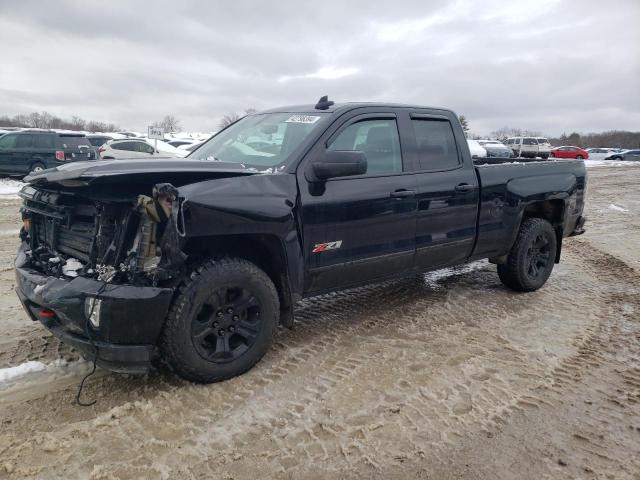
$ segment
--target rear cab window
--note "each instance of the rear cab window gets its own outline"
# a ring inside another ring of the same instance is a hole
[[[417,116],[412,118],[411,121],[415,137],[418,156],[418,171],[434,171],[449,170],[458,168],[461,164],[452,126],[447,119],[423,118]]]

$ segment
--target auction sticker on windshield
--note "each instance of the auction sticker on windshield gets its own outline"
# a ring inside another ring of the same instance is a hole
[[[293,115],[286,120],[287,123],[299,123],[312,124],[316,122],[321,118],[320,116],[304,115]]]

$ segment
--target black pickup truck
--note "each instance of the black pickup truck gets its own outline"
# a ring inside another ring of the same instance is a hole
[[[544,285],[560,255],[563,238],[583,233],[586,174],[583,161],[512,162],[475,166],[456,115],[449,110],[392,104],[334,104],[324,98],[315,105],[280,108],[247,116],[212,137],[185,159],[154,159],[74,163],[30,175],[21,193],[23,226],[16,263],[17,293],[30,317],[107,369],[122,372],[144,372],[159,358],[181,377],[198,382],[215,382],[243,373],[260,360],[270,346],[276,324],[293,325],[293,305],[303,297],[486,258],[497,265],[498,276],[507,287],[520,292],[534,291]]]

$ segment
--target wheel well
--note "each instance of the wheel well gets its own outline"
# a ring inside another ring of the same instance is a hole
[[[562,226],[564,211],[564,200],[546,200],[544,201],[537,202],[527,205],[524,210],[523,218],[542,218],[548,220],[554,227],[554,228]]]
[[[523,215],[523,220],[527,218],[542,218],[548,220],[556,232],[557,246],[556,257],[555,261],[557,264],[560,260],[563,235],[563,225],[565,205],[564,200],[558,199],[554,200],[547,200],[533,203],[526,206]]]
[[[252,262],[267,274],[274,284],[278,293],[281,307],[281,320],[284,324],[289,321],[289,315],[292,323],[292,302],[288,276],[286,256],[283,245],[279,238],[273,235],[257,235],[233,235],[198,237],[193,238],[188,241],[183,250],[194,262],[200,262],[206,258],[239,257]]]

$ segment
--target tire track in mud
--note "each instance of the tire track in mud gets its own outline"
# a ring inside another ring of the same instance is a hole
[[[274,349],[256,369],[242,377],[214,386],[173,385],[164,378],[131,401],[122,403],[122,393],[132,393],[131,381],[125,390],[112,377],[91,385],[91,395],[103,388],[116,387],[111,400],[93,410],[94,417],[67,411],[64,423],[14,424],[7,439],[12,445],[6,452],[12,464],[36,454],[40,446],[33,438],[42,435],[73,446],[64,468],[55,457],[60,447],[37,459],[47,471],[83,476],[89,473],[83,462],[96,464],[95,475],[107,472],[125,478],[141,473],[129,450],[135,446],[146,452],[139,460],[151,471],[198,475],[241,474],[259,464],[265,476],[313,474],[312,465],[320,463],[335,472],[366,468],[374,474],[381,465],[397,465],[428,456],[440,461],[467,430],[477,428],[489,433],[500,429],[511,415],[541,402],[531,389],[562,375],[524,347],[514,347],[513,339],[497,328],[509,322],[526,323],[533,313],[545,314],[539,299],[552,297],[566,303],[580,296],[580,288],[554,285],[553,276],[548,288],[512,306],[504,300],[517,297],[496,288],[496,275],[483,270],[432,286],[415,279],[383,284],[306,301],[296,312],[296,330],[279,332]],[[40,400],[9,408],[8,414],[43,406]],[[77,444],[74,438],[90,438],[98,447]],[[583,326],[587,332],[598,323],[592,318]],[[580,307],[572,306],[564,314],[577,315]],[[170,455],[180,447],[179,462]],[[592,296],[596,285],[585,280]]]

